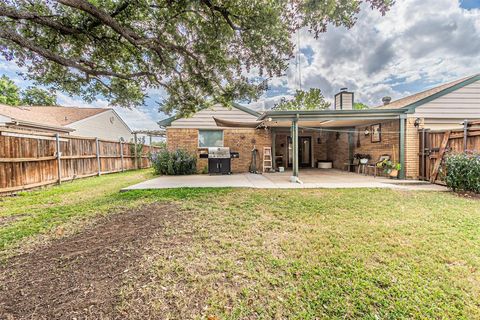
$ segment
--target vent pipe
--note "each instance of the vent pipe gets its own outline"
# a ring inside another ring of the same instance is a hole
[[[390,103],[392,99],[391,97],[387,96],[386,96],[382,98],[383,105],[387,105],[390,104]]]

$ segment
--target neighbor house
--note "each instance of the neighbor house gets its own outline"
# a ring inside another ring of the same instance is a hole
[[[480,75],[475,75],[449,83],[394,101],[387,97],[383,98],[383,104],[375,108],[364,110],[354,110],[354,93],[343,90],[334,96],[334,109],[311,111],[266,111],[261,114],[242,106],[235,104],[229,108],[218,106],[200,111],[189,118],[169,118],[158,123],[167,130],[167,144],[169,149],[186,149],[199,155],[206,152],[206,148],[220,146],[229,147],[231,151],[238,152],[240,157],[232,160],[232,172],[248,172],[251,161],[251,152],[255,147],[259,152],[258,166],[262,169],[262,163],[264,146],[271,148],[274,158],[273,167],[292,167],[294,176],[298,176],[298,168],[314,168],[318,162],[327,161],[336,169],[349,170],[355,153],[370,153],[373,163],[383,155],[387,155],[394,161],[402,164],[400,178],[418,178],[420,174],[421,160],[419,154],[423,130],[454,129],[462,128],[464,120],[480,120]],[[199,159],[198,169],[202,170],[207,164],[206,159]]]
[[[133,137],[131,129],[127,125],[113,109],[105,108],[86,108],[72,107],[50,106],[14,106],[0,105],[0,126],[14,129],[61,133],[64,134],[71,134],[76,136],[91,137],[97,137],[101,139],[118,141],[119,140],[130,141]]]

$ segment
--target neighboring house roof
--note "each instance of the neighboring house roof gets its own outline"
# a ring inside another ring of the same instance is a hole
[[[451,92],[459,89],[467,85],[476,81],[480,80],[480,74],[476,74],[471,76],[456,80],[412,95],[393,101],[386,105],[382,105],[375,108],[378,109],[389,109],[410,108],[414,108],[418,106],[426,103]]]
[[[15,107],[4,105],[0,105],[0,114],[11,118],[17,120],[32,122],[53,126],[62,127],[107,111],[112,110],[105,108],[89,108],[71,107],[49,106],[37,106],[27,107],[23,106]]]
[[[244,106],[237,103],[232,103],[232,107],[247,113],[258,118],[261,114],[249,108]],[[172,116],[161,120],[157,122],[160,127],[164,127],[169,126],[173,123],[172,122],[178,119],[181,119],[174,116]]]

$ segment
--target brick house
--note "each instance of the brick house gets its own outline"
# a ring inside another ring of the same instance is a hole
[[[235,103],[231,108],[219,106],[201,111],[189,118],[176,119],[172,117],[161,121],[160,125],[166,127],[167,135],[167,145],[170,150],[181,148],[186,149],[198,155],[211,146],[225,146],[240,154],[240,159],[232,159],[232,171],[236,173],[248,171],[251,160],[251,152],[254,147],[260,152],[257,166],[261,171],[263,147],[271,147],[275,158],[274,167],[293,168],[293,176],[297,176],[299,168],[315,168],[319,161],[328,161],[334,169],[346,170],[355,153],[369,153],[374,163],[383,155],[389,155],[391,159],[402,164],[401,178],[417,179],[419,175],[419,166],[420,130],[425,129],[433,130],[462,128],[464,120],[480,120],[480,74],[461,79],[394,101],[386,97],[380,107],[364,110],[353,110],[354,93],[344,90],[335,95],[333,110],[299,111],[266,111],[261,114]],[[199,159],[197,170],[201,171],[207,164],[206,159]]]

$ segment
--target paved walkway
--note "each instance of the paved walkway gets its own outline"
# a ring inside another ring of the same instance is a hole
[[[255,174],[207,175],[169,176],[163,176],[156,178],[122,189],[122,191],[133,190],[196,187],[224,187],[257,188],[273,189],[284,188],[383,188],[406,190],[447,191],[445,187],[428,183],[422,181],[406,180],[397,180],[380,177],[376,178],[353,173],[349,173],[337,170],[305,169],[300,171],[299,177],[302,183],[291,183],[290,178],[291,172],[277,173]]]

